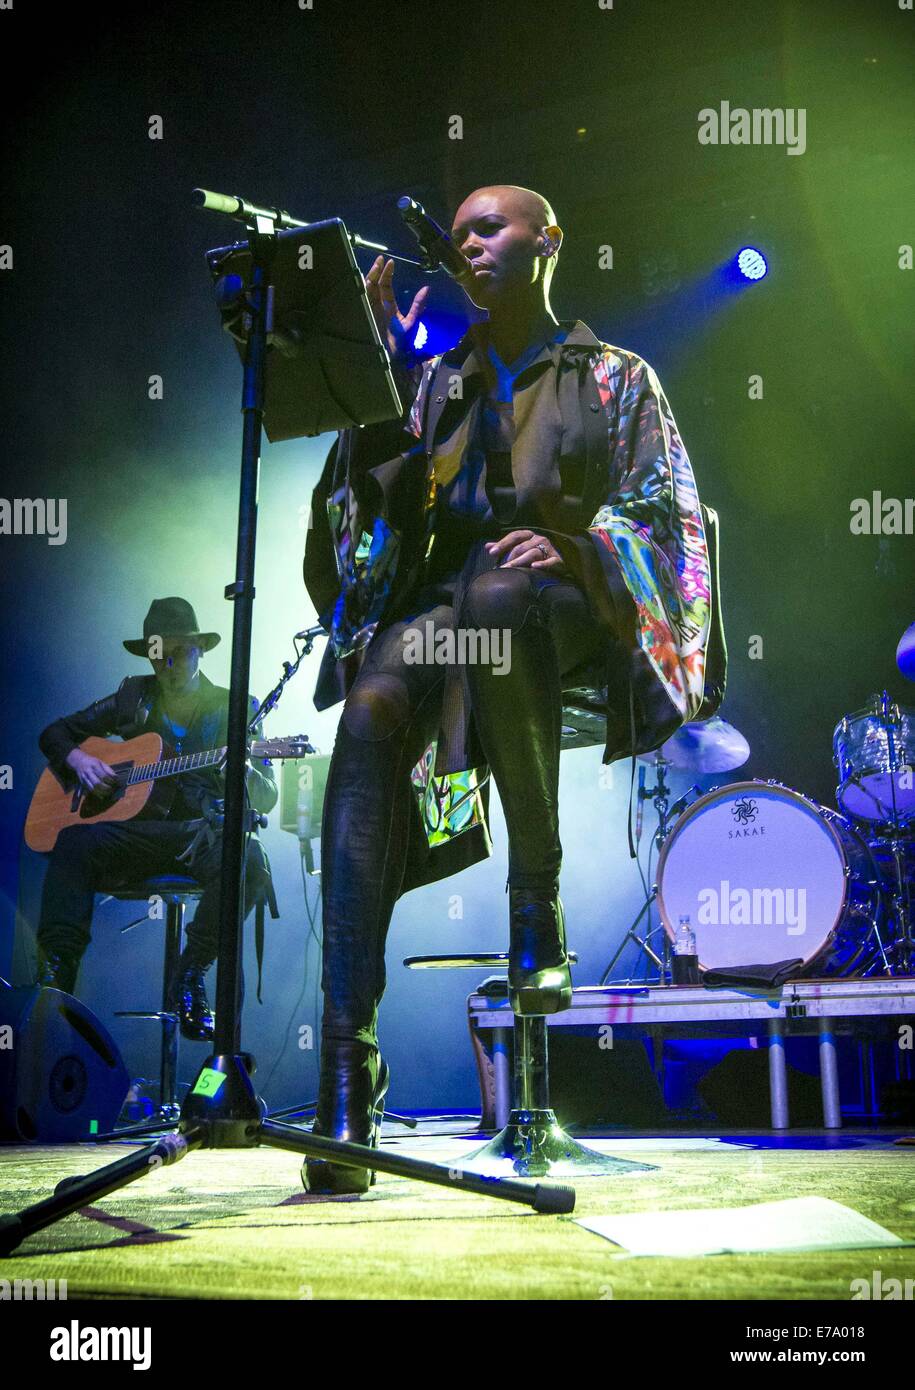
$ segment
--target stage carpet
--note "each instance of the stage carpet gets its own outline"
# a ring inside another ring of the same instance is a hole
[[[0,1260],[0,1279],[67,1279],[69,1299],[632,1299],[849,1299],[851,1280],[915,1276],[915,1252],[912,1248],[777,1255],[716,1256],[699,1259],[615,1259],[616,1248],[565,1218],[541,1216],[515,1205],[382,1175],[367,1197],[320,1198],[304,1195],[294,1154],[263,1150],[197,1152],[31,1237],[10,1257]],[[842,1202],[908,1240],[915,1240],[915,1148],[895,1145],[892,1136],[792,1136],[779,1141],[749,1136],[625,1138],[593,1142],[604,1152],[656,1165],[656,1171],[612,1178],[578,1179],[576,1215],[737,1205],[816,1195]],[[123,1144],[0,1148],[0,1212],[8,1213],[51,1194],[58,1180],[113,1160],[127,1150]],[[479,1143],[438,1131],[426,1135],[386,1139],[401,1151],[448,1163]]]

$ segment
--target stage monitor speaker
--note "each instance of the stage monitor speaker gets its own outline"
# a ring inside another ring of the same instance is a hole
[[[722,1127],[765,1130],[771,1126],[771,1112],[769,1086],[769,1061],[767,1048],[748,1049],[738,1046],[702,1077],[698,1084],[698,1091],[706,1107],[713,1113],[716,1123]],[[786,1071],[792,1126],[800,1128],[817,1128],[823,1125],[822,1094],[819,1080],[789,1064]]]
[[[594,1035],[554,1026],[549,1029],[549,1082],[551,1102],[563,1126],[590,1128],[639,1127],[643,1128],[662,1127],[669,1119],[657,1078],[652,1070],[644,1044],[637,1038],[614,1038],[612,1048],[605,1049]]]
[[[9,1142],[77,1142],[114,1128],[131,1082],[115,1042],[92,1012],[76,998],[55,989],[34,986],[26,988],[0,988],[0,1139]]]

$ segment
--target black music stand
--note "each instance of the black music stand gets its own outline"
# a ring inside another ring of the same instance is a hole
[[[262,1143],[347,1166],[365,1168],[513,1201],[548,1214],[573,1210],[575,1191],[564,1185],[495,1178],[314,1135],[268,1118],[252,1084],[254,1058],[241,1051],[240,998],[249,672],[253,610],[258,481],[262,429],[272,441],[395,418],[402,408],[345,225],[338,218],[308,225],[234,199],[225,199],[251,227],[248,240],[207,254],[225,324],[243,346],[243,433],[235,579],[224,594],[234,604],[220,903],[215,1046],[183,1102],[177,1130],[86,1176],[63,1179],[52,1197],[0,1219],[0,1254],[6,1255],[32,1233],[161,1166],[171,1164],[198,1148],[254,1148]]]

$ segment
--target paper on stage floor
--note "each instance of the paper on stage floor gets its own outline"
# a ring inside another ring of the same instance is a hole
[[[624,1248],[627,1256],[694,1256],[731,1253],[867,1248],[910,1244],[841,1203],[818,1197],[807,1197],[732,1208],[655,1211],[631,1214],[576,1218],[576,1223]]]

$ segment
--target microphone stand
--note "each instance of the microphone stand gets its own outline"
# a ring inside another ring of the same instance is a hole
[[[220,212],[239,220],[249,227],[255,225],[258,218],[268,221],[275,227],[287,229],[307,227],[309,222],[294,217],[284,210],[263,208],[235,195],[225,195],[199,188],[193,190],[192,199],[196,205],[210,211]],[[437,269],[438,267],[395,252],[383,243],[367,240],[357,233],[346,232],[351,244],[356,247],[381,253],[393,260],[425,270]]]
[[[297,658],[294,663],[283,661],[283,673],[277,683],[265,697],[249,725],[249,730],[264,719],[278,704],[288,682],[295,676],[303,659],[312,653],[316,637],[326,635],[325,629],[319,624],[295,635],[293,643]],[[296,645],[300,640],[303,644],[301,651]],[[309,744],[308,751],[314,753],[315,749]]]
[[[248,241],[251,266],[246,298],[251,323],[245,348],[242,396],[243,427],[236,548],[236,577],[225,589],[225,598],[234,604],[225,783],[225,812],[220,883],[220,916],[214,1052],[204,1063],[183,1102],[178,1128],[86,1176],[67,1178],[58,1183],[54,1195],[13,1214],[0,1216],[0,1255],[6,1256],[30,1235],[163,1166],[171,1165],[199,1148],[253,1149],[263,1144],[345,1166],[374,1170],[521,1204],[543,1213],[567,1213],[574,1209],[575,1189],[555,1183],[480,1176],[474,1172],[317,1135],[268,1118],[252,1083],[256,1065],[252,1055],[241,1051],[242,886],[244,862],[249,679],[253,613],[258,484],[265,405],[271,270],[277,250],[277,227],[289,214],[261,209],[236,198],[224,200],[232,214],[252,223]],[[223,196],[208,194],[206,205]]]

